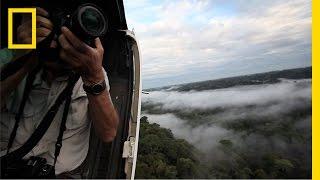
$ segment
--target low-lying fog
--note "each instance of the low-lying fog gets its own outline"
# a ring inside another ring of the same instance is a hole
[[[185,139],[206,154],[209,159],[224,158],[218,148],[220,140],[224,139],[231,140],[234,145],[241,149],[246,149],[245,152],[252,152],[256,154],[277,151],[282,152],[290,156],[291,153],[300,153],[306,156],[311,150],[311,79],[305,79],[303,80],[283,80],[279,83],[273,84],[242,86],[230,88],[213,90],[201,91],[180,92],[174,91],[154,91],[149,94],[144,94],[142,98],[142,114],[148,117],[149,122],[159,124],[163,127],[171,129],[173,133],[176,137]]]
[[[242,86],[230,88],[213,90],[203,91],[177,92],[175,91],[154,91],[149,94],[143,94],[142,98],[142,102],[144,103],[159,104],[157,103],[163,104],[163,109],[170,109],[168,110],[176,109],[180,110],[193,109],[210,109],[218,107],[243,106],[246,105],[263,105],[272,102],[276,101],[283,102],[285,105],[287,101],[302,99],[311,99],[311,80],[307,79],[303,80],[284,80],[280,83],[274,84],[258,85],[246,86]]]

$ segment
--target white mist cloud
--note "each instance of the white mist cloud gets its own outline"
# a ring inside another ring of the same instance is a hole
[[[177,110],[194,109],[212,109],[222,107],[242,106],[251,105],[261,105],[279,101],[287,104],[283,108],[291,108],[290,102],[294,106],[298,105],[296,99],[304,99],[311,100],[311,80],[295,80],[293,81],[286,81],[275,84],[257,85],[237,87],[222,89],[202,91],[179,92],[175,91],[154,91],[147,95],[143,93],[142,99],[143,103],[158,104],[158,103],[163,104],[162,108],[168,110],[179,109]],[[274,104],[273,109],[282,109],[276,104]]]
[[[152,123],[156,123],[165,128],[169,128],[177,138],[181,138],[186,140],[204,152],[207,153],[214,148],[216,148],[218,144],[220,139],[231,135],[233,134],[229,131],[223,128],[216,126],[204,126],[192,127],[184,122],[184,121],[175,116],[175,115],[169,113],[167,114],[156,115],[152,114],[143,114],[148,117],[148,120]]]
[[[185,139],[206,154],[209,159],[214,160],[226,158],[218,147],[220,139],[230,139],[239,148],[247,149],[247,151],[255,153],[256,155],[275,151],[291,153],[299,152],[304,154],[311,149],[300,142],[294,142],[288,143],[286,139],[282,134],[283,130],[279,128],[281,123],[288,123],[288,131],[296,132],[289,129],[291,121],[295,129],[307,137],[311,136],[310,132],[311,128],[311,113],[305,117],[294,117],[298,120],[293,121],[291,115],[296,112],[304,112],[311,108],[311,79],[305,79],[303,80],[284,80],[280,83],[272,84],[243,86],[216,90],[182,92],[170,91],[154,91],[149,94],[142,97],[142,104],[157,105],[150,108],[160,109],[161,114],[153,114],[149,109],[142,109],[142,114],[147,116],[150,122],[159,124],[162,127],[171,129],[173,133],[176,137]],[[214,108],[224,108],[224,109],[205,116],[197,116],[192,119],[184,119],[176,114],[176,112],[185,113],[190,113],[199,111],[204,112],[211,112]],[[225,123],[236,123],[250,119],[249,123],[253,123],[253,130],[248,127],[238,131],[232,128],[227,128]],[[272,135],[266,136],[258,131],[270,131],[275,130]],[[201,121],[198,123],[192,123],[192,122]]]

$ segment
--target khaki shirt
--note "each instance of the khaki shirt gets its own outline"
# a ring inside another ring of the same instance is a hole
[[[73,170],[79,166],[85,159],[88,151],[91,122],[88,117],[88,99],[83,88],[83,83],[80,77],[73,90],[72,98],[66,125],[66,130],[63,135],[63,139],[61,151],[56,164],[56,174]],[[60,77],[54,80],[50,87],[41,77],[41,71],[37,75],[25,107],[13,145],[10,151],[17,149],[24,144],[40,123],[50,107],[54,104],[55,100],[67,85],[67,77]],[[39,156],[47,159],[48,163],[52,165],[54,159],[55,145],[58,135],[64,107],[64,102],[56,114],[55,118],[47,131],[40,141],[25,158],[32,156]],[[8,112],[1,112],[1,157],[5,154],[9,137],[15,122],[14,116],[17,112],[22,98],[25,83],[25,79],[7,100],[7,106]],[[109,90],[108,76],[104,70],[107,90]]]

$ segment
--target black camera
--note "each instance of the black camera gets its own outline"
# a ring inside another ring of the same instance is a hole
[[[58,36],[61,33],[60,30],[62,26],[66,26],[79,38],[86,43],[90,45],[96,37],[102,37],[107,32],[108,28],[108,20],[103,11],[98,8],[95,4],[90,3],[86,3],[80,5],[76,7],[60,7],[49,9],[50,17],[51,21],[52,21],[54,26],[55,32]]]
[[[52,61],[57,61],[63,63],[63,61],[59,61],[59,48],[50,48],[50,44],[53,39],[61,34],[61,27],[64,26],[68,27],[78,38],[90,46],[94,47],[94,39],[98,37],[103,37],[108,31],[108,19],[105,12],[101,9],[100,9],[98,4],[93,1],[89,1],[67,0],[67,2],[49,0],[48,2],[44,3],[38,2],[33,5],[43,8],[49,12],[49,18],[52,22],[54,27],[52,33],[43,41],[38,45],[39,55],[40,59]]]
[[[30,159],[26,160],[22,160],[11,162],[7,162],[4,164],[2,164],[1,173],[1,178],[9,179],[16,178],[31,178],[50,179],[55,178],[55,171],[54,166],[47,164],[47,162],[45,158],[37,157],[32,156],[34,157],[30,157]]]

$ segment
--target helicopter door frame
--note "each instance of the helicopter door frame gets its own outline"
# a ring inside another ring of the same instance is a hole
[[[124,142],[123,147],[123,152],[122,157],[126,159],[125,166],[126,179],[134,179],[137,159],[138,146],[139,138],[140,123],[141,101],[142,84],[141,77],[141,67],[140,50],[138,42],[133,31],[125,30],[126,36],[131,42],[131,46],[133,54],[133,73],[134,71],[133,80],[133,92],[132,96],[131,115],[129,125],[129,129],[127,141]]]

